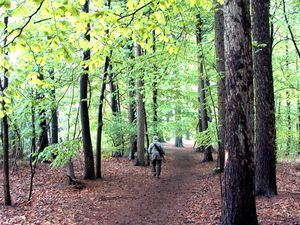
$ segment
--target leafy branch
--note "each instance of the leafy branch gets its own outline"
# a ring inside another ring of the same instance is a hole
[[[9,42],[5,45],[2,47],[4,48],[8,47],[11,44],[20,36],[26,27],[30,22],[34,16],[38,13],[42,6],[45,0],[43,0],[38,7],[34,13],[30,15],[28,19],[24,25],[20,28],[18,28],[14,30],[13,29],[10,33],[9,32],[7,36],[9,36],[14,32],[18,30],[19,30],[19,33]]]
[[[73,156],[78,157],[79,151],[79,149],[81,145],[81,140],[79,139],[74,139],[72,140],[66,141],[48,146],[42,152],[38,154],[38,158],[37,159],[44,161],[51,161],[54,155],[56,157],[55,158],[51,165],[52,168],[64,167],[70,161]]]
[[[123,15],[117,15],[121,17],[119,18],[118,21],[128,17],[132,17],[131,18],[128,24],[126,25],[129,26],[131,24],[134,19],[136,13],[143,9],[152,3],[154,1],[151,1],[146,4],[140,7],[131,13],[130,13],[126,15],[121,16]]]

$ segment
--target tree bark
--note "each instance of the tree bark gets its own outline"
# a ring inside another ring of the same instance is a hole
[[[220,225],[258,225],[256,210],[254,191],[254,147],[253,143],[254,135],[254,110],[253,87],[252,58],[251,32],[250,9],[250,4],[249,0],[225,0],[224,6],[225,42],[225,75],[227,100],[226,103],[226,151],[228,151],[228,161],[225,166],[224,173],[224,192],[222,209],[222,213],[220,219]]]
[[[2,139],[3,159],[3,182],[4,200],[4,204],[7,206],[11,205],[10,187],[9,178],[9,139],[8,132],[9,128],[8,121],[6,113],[2,119]],[[8,71],[7,68],[4,68],[4,71],[3,84],[1,80],[1,89],[2,95],[4,95],[4,91],[8,86],[8,80],[7,75],[6,77]],[[6,35],[7,32],[8,20],[8,17],[4,17],[4,20],[5,28],[4,30]],[[5,109],[5,101],[1,100],[2,108]],[[6,45],[7,39],[5,36],[4,42],[4,46]],[[6,59],[7,55],[7,53],[5,50],[4,52],[4,56]]]
[[[219,172],[224,172],[224,161],[225,155],[224,157],[225,129],[225,113],[226,115],[225,108],[226,107],[225,100],[226,93],[225,86],[225,65],[224,50],[225,52],[224,45],[224,22],[223,5],[215,1],[216,6],[215,17],[215,38],[216,60],[216,68],[219,75],[218,86],[218,114],[219,118],[218,139],[219,139],[218,146],[218,152],[217,167]]]
[[[271,52],[272,44],[270,35],[269,14],[270,0],[252,0],[252,7],[253,35],[253,41],[259,45],[254,48],[254,72],[256,92],[256,159],[255,182],[255,195],[277,195],[276,174],[276,139],[275,116],[274,87],[273,89],[272,59]],[[265,47],[259,46],[266,43]]]
[[[138,78],[137,83],[137,158],[136,165],[144,166],[145,164],[144,154],[145,154],[144,144],[145,126],[145,120],[144,107],[142,89],[143,91],[143,84],[142,77],[141,74]],[[141,46],[138,44],[136,44],[136,57],[142,56],[141,55]]]
[[[175,142],[174,147],[183,147],[181,148],[185,147],[183,145],[182,135],[178,136],[178,134],[175,138]]]
[[[88,94],[88,80],[89,66],[85,65],[83,69],[83,73],[80,77],[79,84],[80,82],[80,112],[82,132],[83,149],[84,157],[84,170],[83,179],[94,179],[95,177],[94,165],[94,161],[92,145],[90,132],[90,128],[88,108],[88,100],[87,102]],[[90,58],[90,51],[89,49],[84,52],[83,60],[87,62]],[[90,42],[90,36],[89,32],[90,30],[90,26],[91,25],[87,24],[87,30],[85,34],[85,39]],[[86,0],[84,7],[83,6],[83,11],[87,13],[89,12],[89,0]]]

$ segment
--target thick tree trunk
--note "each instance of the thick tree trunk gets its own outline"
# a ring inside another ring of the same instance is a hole
[[[87,74],[83,74],[80,78],[80,114],[81,118],[82,136],[83,145],[84,161],[84,172],[83,179],[95,179],[94,166],[93,153],[91,139],[90,132],[89,117],[87,99],[87,90],[88,76]]]
[[[175,142],[174,147],[182,147],[183,148],[184,147],[183,144],[182,136],[176,136],[175,138]]]
[[[224,45],[224,22],[223,5],[215,1],[216,6],[215,17],[215,39],[216,59],[216,63],[217,73],[219,74],[218,87],[218,112],[219,120],[218,124],[220,125],[218,129],[218,139],[220,140],[218,143],[218,148],[217,171],[223,172],[224,168],[224,158],[225,158],[224,154],[225,146],[224,147],[225,139],[225,113],[226,115],[225,106],[226,108],[225,99],[226,94],[225,85],[225,65],[224,50],[225,52]]]
[[[84,65],[84,69],[83,73],[80,78],[80,114],[81,118],[82,136],[83,145],[84,161],[84,170],[83,179],[94,179],[95,177],[94,165],[94,161],[92,145],[90,132],[90,128],[88,108],[88,100],[87,102],[88,94],[88,75],[89,67]],[[90,58],[90,50],[86,50],[84,53],[84,57],[83,60],[87,62]],[[87,30],[85,34],[85,39],[90,42],[90,36],[89,32],[90,30],[90,26],[88,23],[87,28]],[[83,10],[84,12],[88,13],[89,11],[89,0],[86,0]]]
[[[252,51],[251,39],[250,4],[249,0],[226,0],[224,4],[225,44],[226,74],[225,78],[226,82],[227,105],[226,110],[226,151],[228,151],[228,161],[225,166],[224,173],[224,192],[222,210],[220,221],[220,225],[258,225],[256,210],[254,191],[254,147],[253,143],[254,135],[254,111],[252,61]]]
[[[255,195],[277,195],[276,176],[276,139],[275,116],[275,108],[274,95],[273,82],[271,52],[272,45],[270,36],[269,15],[270,0],[252,0],[252,7],[253,35],[253,41],[258,44],[258,46],[254,48],[254,72],[256,91],[256,159],[255,182]],[[266,43],[267,46],[263,47],[259,45]]]
[[[136,165],[144,166],[145,164],[144,154],[145,154],[144,138],[145,132],[145,120],[144,107],[142,89],[143,91],[143,85],[142,76],[139,76],[137,83],[137,156]],[[141,46],[138,44],[136,44],[136,57],[142,56],[141,55]]]

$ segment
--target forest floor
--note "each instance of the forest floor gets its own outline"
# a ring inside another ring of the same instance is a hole
[[[220,175],[212,175],[216,162],[201,163],[204,154],[195,152],[192,145],[186,144],[184,148],[176,148],[170,143],[165,143],[167,163],[163,163],[161,178],[152,177],[150,166],[133,166],[134,162],[125,158],[119,158],[104,159],[102,163],[102,179],[90,180],[83,180],[85,187],[81,189],[76,189],[71,185],[67,185],[65,169],[50,169],[49,164],[38,164],[34,180],[32,199],[27,201],[29,192],[30,170],[27,162],[19,163],[10,179],[12,206],[0,205],[0,224],[67,224],[89,225],[96,224],[111,225],[115,224],[128,225],[148,225],[152,224],[165,225],[199,224],[208,225],[218,224],[221,208]],[[278,166],[277,175],[278,195],[269,197],[257,197],[256,200],[259,225],[273,225],[277,224],[292,225],[300,224],[300,160],[293,164],[288,162],[280,162]],[[75,162],[75,173],[78,178],[83,174],[82,162]],[[0,202],[4,202],[3,197],[3,190],[0,190]],[[0,182],[4,181],[1,173]]]

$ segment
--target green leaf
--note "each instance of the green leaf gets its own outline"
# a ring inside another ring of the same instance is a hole
[[[11,8],[11,1],[9,0],[2,0],[0,3],[0,7],[2,7],[7,10]]]
[[[4,110],[0,109],[0,119],[4,117],[6,114],[6,112]]]

